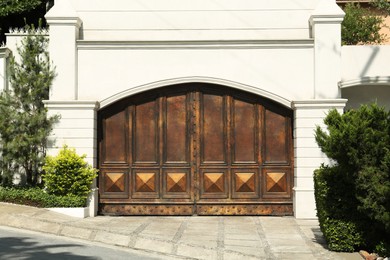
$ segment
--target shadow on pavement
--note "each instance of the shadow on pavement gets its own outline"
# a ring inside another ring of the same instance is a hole
[[[40,244],[33,239],[35,238],[15,237],[2,237],[0,240],[0,260],[11,259],[57,259],[55,260],[61,259],[80,260],[99,259],[94,257],[75,255],[71,252],[63,252],[67,248],[82,247],[82,246],[74,244],[67,244],[45,245]],[[61,252],[52,252],[54,251],[63,251]]]

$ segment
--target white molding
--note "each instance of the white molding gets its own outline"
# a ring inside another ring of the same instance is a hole
[[[103,108],[120,100],[129,96],[143,92],[149,90],[172,85],[187,83],[193,83],[195,82],[216,84],[225,86],[230,87],[259,95],[268,98],[289,108],[291,108],[291,101],[270,92],[263,90],[259,88],[247,85],[232,81],[217,78],[207,77],[185,77],[181,78],[177,78],[159,81],[135,87],[121,92],[105,99],[100,101],[100,108]]]
[[[5,47],[0,47],[0,58],[7,58],[12,52],[9,48]]]
[[[335,1],[327,0],[321,0],[314,11],[313,12],[309,20],[311,26],[315,25],[316,24],[335,24],[333,23],[339,24],[342,22],[345,15],[344,11],[337,5]]]
[[[68,101],[52,100],[44,100],[43,102],[47,108],[52,109],[70,109],[68,108],[77,109],[85,109],[98,110],[99,108],[99,102],[95,101],[75,100]]]
[[[48,12],[45,16],[45,18],[48,24],[51,25],[62,26],[60,25],[69,26],[75,26],[79,29],[82,23],[82,22],[74,8],[69,1],[70,0],[56,0],[54,5]]]
[[[290,106],[294,109],[311,109],[315,108],[318,109],[322,108],[339,107],[344,107],[348,100],[347,99],[343,99],[339,98],[341,99],[318,99],[308,100],[292,101],[292,106]]]
[[[390,86],[390,76],[367,76],[365,77],[361,77],[361,78],[343,81],[340,81],[338,84],[339,88],[344,89],[342,88],[347,88],[356,86],[367,85],[379,85]]]
[[[77,48],[80,50],[97,50],[120,49],[222,49],[242,49],[287,48],[297,49],[300,48],[313,48],[314,44],[314,39],[308,39],[304,40],[300,39],[291,39],[287,40],[260,40],[256,41],[252,40],[237,40],[193,41],[89,41],[81,40],[77,41]]]

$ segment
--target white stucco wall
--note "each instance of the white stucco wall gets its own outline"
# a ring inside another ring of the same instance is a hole
[[[384,106],[386,109],[390,109],[390,45],[374,45],[370,46],[342,46],[342,77],[339,84],[342,93],[342,97],[349,100],[346,107],[347,109],[354,108],[358,108],[361,104],[365,104],[373,102],[377,102],[380,106]]]
[[[319,150],[314,140],[314,125],[321,122],[330,108],[342,109],[346,100],[342,100],[338,83],[341,78],[340,24],[344,14],[333,0],[282,0],[278,1],[256,0],[239,1],[235,0],[166,0],[141,0],[135,1],[119,0],[112,2],[101,0],[88,1],[80,0],[58,0],[46,16],[50,29],[50,53],[58,74],[54,82],[47,106],[51,114],[62,114],[62,119],[53,131],[52,139],[54,144],[50,152],[54,153],[64,144],[75,147],[78,152],[87,154],[88,161],[97,166],[96,116],[98,109],[129,95],[153,88],[176,83],[196,81],[222,84],[265,96],[294,110],[294,149],[295,153],[294,176],[294,211],[297,218],[315,218],[315,210],[312,171],[327,159]]]
[[[178,78],[193,77],[207,77],[227,80],[244,84],[258,88],[288,100],[309,99],[313,97],[313,87],[312,58],[313,54],[312,43],[298,43],[294,46],[287,47],[282,43],[278,48],[264,46],[260,43],[256,44],[250,49],[242,49],[242,45],[228,46],[221,44],[214,46],[204,46],[192,49],[181,46],[177,49],[171,46],[156,47],[150,50],[145,45],[139,49],[134,48],[131,44],[124,46],[106,46],[104,52],[93,46],[79,45],[78,60],[78,99],[83,100],[97,100],[101,101],[122,91],[138,87],[153,82]],[[61,93],[56,93],[55,96],[61,96]]]
[[[101,0],[90,1],[78,0],[71,0],[71,5],[77,13],[79,18],[83,21],[83,31],[81,39],[88,40],[104,40],[159,41],[198,40],[232,40],[285,39],[306,39],[310,38],[308,23],[312,10],[316,7],[318,0],[313,1],[301,0],[292,1],[286,0],[273,1],[261,0],[246,0],[245,2],[233,0],[218,0],[214,1],[204,0],[169,0],[165,1],[155,0],[146,0],[132,1],[120,0],[113,2]]]

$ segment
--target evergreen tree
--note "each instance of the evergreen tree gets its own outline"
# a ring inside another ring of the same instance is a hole
[[[28,34],[22,41],[22,45],[18,47],[18,52],[20,56],[20,62],[16,61],[14,57],[11,57],[9,69],[10,88],[2,92],[0,96],[0,146],[2,157],[1,168],[3,177],[2,180],[3,184],[10,184],[15,173],[20,172],[25,174],[27,185],[33,185],[37,184],[45,156],[47,140],[53,125],[58,120],[57,116],[47,118],[47,110],[44,106],[43,101],[49,98],[49,89],[55,76],[55,72],[51,66],[47,49],[48,45],[48,39],[40,33],[36,33],[33,29],[27,28]]]

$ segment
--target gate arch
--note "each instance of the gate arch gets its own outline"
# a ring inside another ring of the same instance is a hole
[[[292,215],[293,152],[292,145],[292,110],[267,98],[224,86],[206,83],[185,83],[151,90],[127,97],[105,106],[98,114],[99,164],[99,210],[101,214],[141,215]]]
[[[202,83],[225,86],[235,89],[240,90],[258,95],[269,99],[288,108],[292,108],[291,101],[287,99],[276,94],[270,92],[263,89],[233,81],[219,78],[199,76],[193,76],[189,77],[184,77],[168,79],[154,82],[142,85],[127,89],[126,90],[109,97],[101,101],[100,102],[100,108],[103,108],[112,104],[124,98],[158,88],[180,84],[195,83],[195,82]]]

